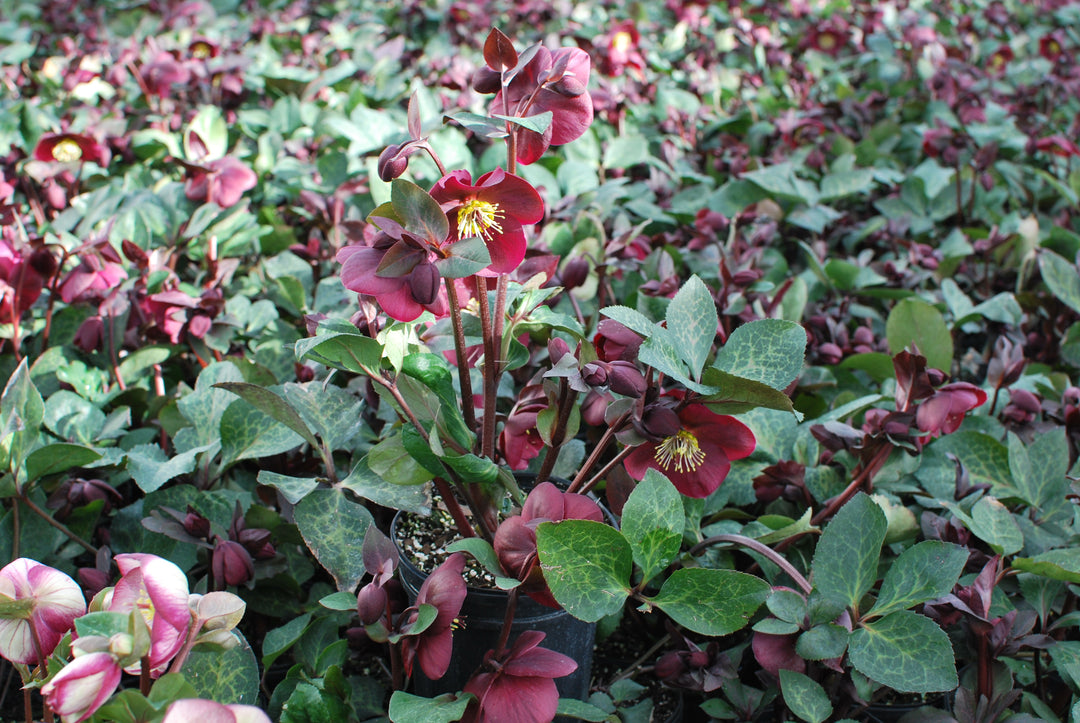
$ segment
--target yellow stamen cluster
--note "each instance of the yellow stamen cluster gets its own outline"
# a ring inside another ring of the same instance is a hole
[[[831,33],[825,33],[820,35],[817,40],[819,48],[826,51],[833,50],[838,44],[837,38]]]
[[[65,138],[57,143],[52,150],[52,155],[55,160],[61,162],[73,162],[82,158],[82,150],[77,142],[69,138]]]
[[[625,52],[629,50],[633,43],[632,35],[624,30],[615,34],[612,39],[611,44],[612,49],[619,52]]]
[[[692,433],[686,430],[680,430],[674,435],[665,439],[657,446],[654,457],[657,462],[666,472],[673,464],[676,472],[681,473],[693,472],[702,464],[705,458],[705,453],[701,450],[696,438]]]
[[[458,210],[458,234],[459,240],[475,237],[491,238],[492,232],[501,233],[502,229],[500,222],[504,215],[497,204],[473,198],[466,201]]]
[[[211,46],[204,42],[199,41],[193,44],[191,48],[192,56],[197,59],[205,59],[211,56]]]

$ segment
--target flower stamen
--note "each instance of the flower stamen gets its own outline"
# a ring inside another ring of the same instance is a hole
[[[492,233],[502,233],[500,221],[505,215],[497,204],[473,198],[465,202],[458,210],[458,240],[474,237],[482,237],[490,240]]]
[[[673,464],[677,473],[686,473],[695,471],[703,462],[706,454],[701,450],[695,435],[684,429],[662,441],[656,448],[654,459],[666,472]]]
[[[66,138],[58,142],[52,150],[52,155],[55,160],[61,162],[73,162],[79,160],[82,156],[82,150],[78,143],[70,138]]]

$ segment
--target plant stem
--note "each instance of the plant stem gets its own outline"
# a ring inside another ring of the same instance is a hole
[[[582,486],[589,471],[596,463],[602,455],[615,434],[623,425],[629,417],[629,412],[616,420],[614,424],[610,425],[601,439],[594,448],[592,452],[577,474],[567,490],[569,492],[578,492]]]
[[[484,400],[482,434],[482,455],[490,459],[494,459],[497,389],[496,381],[497,373],[497,364],[494,342],[491,310],[487,293],[487,280],[483,277],[476,277],[481,324],[483,332],[484,360]]]
[[[70,539],[80,545],[89,552],[96,556],[98,553],[98,549],[88,542],[73,532],[64,524],[56,520],[33,502],[24,491],[19,498],[23,502],[34,512],[52,526],[63,533]],[[16,542],[18,538],[16,535]]]
[[[587,483],[583,485],[580,491],[581,494],[587,494],[615,467],[633,452],[634,447],[624,447],[614,458],[604,465]]]
[[[764,556],[784,571],[808,595],[812,590],[812,586],[798,570],[780,554],[761,542],[745,536],[736,534],[721,534],[706,539],[699,543],[689,550],[690,556],[696,556],[700,554],[711,545],[721,543],[729,543],[741,545],[755,551]]]
[[[195,644],[197,636],[203,625],[203,620],[197,616],[193,615],[184,644],[174,658],[169,670],[170,673],[180,673],[189,655]],[[143,658],[144,666],[148,664],[148,658]]]
[[[151,676],[150,662],[148,656],[144,656],[141,660],[140,675],[139,677],[140,691],[144,697],[149,694],[152,683]]]
[[[509,591],[507,604],[503,624],[493,657],[497,659],[501,658],[503,654],[508,641],[512,625],[516,612],[519,591],[517,587]]]
[[[456,498],[452,489],[447,481],[441,477],[435,477],[434,481],[435,485],[455,522],[458,528],[458,532],[464,537],[475,537],[475,531],[465,515],[464,511],[461,507]]]
[[[551,444],[548,449],[534,484],[539,484],[547,480],[557,460],[561,448],[564,442],[569,418],[573,408],[572,400],[576,397],[576,392],[571,395],[571,391],[565,377],[559,380],[559,389],[557,405],[559,410],[557,419],[551,433]]]
[[[620,680],[631,677],[636,670],[646,661],[650,659],[653,655],[670,641],[670,632],[662,637],[628,666],[615,675],[607,685],[609,687]]]
[[[444,279],[449,305],[460,389],[462,401],[462,412],[466,426],[475,433],[476,429],[476,421],[470,371],[466,354],[466,347],[460,307],[452,279]]]
[[[885,443],[853,478],[851,482],[843,492],[835,497],[817,514],[811,519],[811,524],[816,525],[831,517],[849,500],[853,497],[858,490],[865,486],[867,493],[872,490],[872,479],[881,468],[887,460],[893,449],[892,443]]]

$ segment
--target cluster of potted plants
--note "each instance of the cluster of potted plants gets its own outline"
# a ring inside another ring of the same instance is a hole
[[[1070,2],[712,3],[578,4],[419,0],[382,5],[226,0],[102,8],[0,0],[0,118],[0,362],[6,380],[0,400],[0,719],[35,721],[432,721],[667,720],[1068,721],[1080,715],[1076,458],[1080,452],[1080,267],[1077,26],[1080,4]]]

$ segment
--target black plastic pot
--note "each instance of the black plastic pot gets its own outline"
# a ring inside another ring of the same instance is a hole
[[[461,612],[463,625],[453,633],[453,656],[447,673],[437,681],[430,681],[417,666],[413,671],[413,693],[427,697],[460,690],[482,664],[485,653],[496,646],[502,627],[509,597],[505,591],[469,587]],[[522,631],[537,630],[546,634],[541,646],[568,656],[578,663],[578,668],[571,675],[554,679],[561,698],[587,699],[590,687],[596,625],[579,620],[563,610],[546,607],[523,595],[519,595],[509,641],[511,645]],[[428,574],[414,565],[407,550],[401,550],[396,532],[403,513],[399,512],[392,521],[390,536],[400,551],[399,575],[411,603],[415,600],[421,586]],[[516,477],[521,488],[527,492],[533,485],[534,475],[518,473]],[[602,506],[609,523],[617,527],[617,520]],[[553,477],[552,482],[565,488],[569,482]]]
[[[413,689],[416,694],[427,697],[460,690],[481,665],[485,653],[497,644],[508,602],[508,594],[504,591],[470,588],[461,611],[463,625],[453,632],[453,656],[447,673],[437,681],[428,680],[417,666],[413,671]],[[585,700],[589,692],[596,624],[578,620],[565,611],[546,607],[525,596],[519,596],[510,638],[511,645],[521,631],[536,630],[546,633],[542,646],[568,656],[578,663],[578,669],[569,676],[554,680],[561,697]],[[400,579],[412,603],[428,574],[420,570],[408,559],[407,551],[402,551],[399,567]],[[399,517],[395,517],[392,531],[396,528]]]

